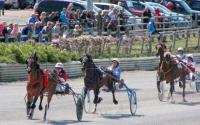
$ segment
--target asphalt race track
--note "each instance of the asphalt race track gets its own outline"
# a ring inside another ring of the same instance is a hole
[[[128,86],[135,89],[137,93],[138,103],[138,108],[135,116],[130,115],[128,98],[124,90],[119,91],[115,94],[120,104],[116,105],[112,104],[112,94],[108,92],[101,91],[100,96],[103,97],[103,101],[99,105],[96,114],[88,114],[84,113],[82,122],[77,122],[75,109],[75,105],[73,99],[71,95],[63,96],[54,96],[51,103],[48,116],[48,120],[45,124],[42,120],[44,111],[40,112],[37,107],[34,115],[33,120],[28,120],[26,116],[25,110],[25,106],[24,97],[26,93],[26,82],[0,83],[0,125],[38,125],[42,124],[61,125],[69,124],[70,125],[200,125],[200,93],[197,93],[195,89],[195,84],[187,85],[186,91],[186,96],[187,102],[182,101],[181,89],[176,84],[174,98],[176,103],[171,103],[165,98],[166,101],[162,102],[159,101],[157,96],[156,81],[156,71],[135,71],[133,72],[123,72],[123,77]],[[76,79],[71,79],[68,81],[70,85],[77,92],[81,92],[83,85],[83,78]],[[168,85],[165,85],[165,88],[168,89]],[[46,101],[46,99],[43,103],[43,107]]]

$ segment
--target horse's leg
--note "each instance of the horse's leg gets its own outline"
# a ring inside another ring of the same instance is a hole
[[[36,103],[38,98],[38,96],[34,96],[33,101],[30,108],[34,109],[36,107]]]
[[[161,92],[160,87],[160,83],[161,79],[160,81],[160,75],[158,71],[157,73],[157,89],[160,94]]]
[[[29,113],[31,105],[32,99],[33,98],[30,93],[27,93],[27,102],[26,104],[27,108],[26,106],[27,110],[27,115],[28,117]]]
[[[170,92],[171,98],[171,102],[174,103],[173,93],[174,91],[174,81],[171,81],[170,84]]]
[[[115,97],[115,91],[114,87],[115,83],[113,81],[112,85],[112,89],[111,87],[113,98],[113,102],[114,104],[118,104],[118,102]]]
[[[45,106],[45,113],[44,114],[43,121],[46,121],[47,117],[47,114],[50,104],[54,91],[50,92],[48,92],[47,103]]]
[[[43,109],[42,104],[43,99],[43,95],[41,95],[40,98],[39,110],[41,111]]]
[[[185,95],[186,82],[185,77],[182,78],[183,87],[183,91],[182,95],[183,99],[183,102],[186,102]]]
[[[99,88],[99,87],[98,87],[94,90],[95,96],[93,103],[96,104],[101,102],[102,100],[102,98],[97,96],[99,95]]]
[[[35,104],[36,104],[38,97],[39,96],[35,96],[34,95],[33,100],[31,104],[30,109],[28,115],[29,119],[32,119],[34,110],[36,106]]]

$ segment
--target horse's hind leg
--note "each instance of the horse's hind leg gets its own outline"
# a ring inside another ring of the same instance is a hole
[[[183,102],[186,102],[185,96],[185,92],[186,84],[185,78],[182,79],[183,87],[183,91],[182,95],[183,99]]]
[[[113,99],[113,103],[116,104],[118,104],[118,102],[115,97],[115,93],[114,84],[116,83],[113,83],[112,87],[111,91],[112,90]]]
[[[42,105],[43,95],[41,95],[40,98],[39,110],[41,111],[43,109]]]
[[[45,111],[43,119],[43,121],[46,121],[47,119],[47,114],[50,104],[53,94],[52,92],[48,92],[47,103],[45,106]]]
[[[168,95],[168,99],[169,99],[171,95],[171,102],[174,103],[174,99],[173,95],[174,89],[174,82],[170,82],[170,94]]]

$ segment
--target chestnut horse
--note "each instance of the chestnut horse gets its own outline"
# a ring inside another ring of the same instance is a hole
[[[102,98],[100,97],[98,97],[100,88],[105,85],[106,86],[112,91],[113,98],[113,102],[114,104],[118,104],[118,102],[115,97],[115,92],[114,85],[116,80],[111,71],[107,71],[106,75],[102,76],[102,75],[99,70],[94,63],[91,55],[85,54],[87,55],[80,59],[80,61],[83,67],[82,70],[85,71],[84,84],[84,99],[88,90],[93,90],[95,95],[93,102],[95,104],[95,108],[94,112],[96,112],[96,110],[97,104],[101,102],[102,100]]]
[[[44,93],[46,94],[47,92],[47,103],[45,107],[45,111],[43,119],[44,120],[46,121],[47,110],[49,109],[49,105],[51,101],[52,97],[54,93],[58,82],[58,78],[56,74],[52,72],[52,73],[45,70],[40,69],[39,65],[37,62],[38,59],[36,53],[34,53],[26,60],[28,75],[28,82],[26,87],[27,91],[27,117],[30,119],[32,119],[35,107],[36,107],[36,102],[39,96],[40,96],[40,99],[39,110],[42,110],[42,102],[44,94]],[[46,75],[46,77],[43,76]]]
[[[157,86],[159,97],[161,93],[160,84],[160,82],[165,81],[167,82],[165,83],[170,83],[170,91],[168,96],[168,100],[169,99],[171,95],[172,101],[173,102],[174,102],[173,98],[174,86],[175,80],[178,79],[179,85],[182,89],[183,87],[182,98],[183,96],[183,101],[186,101],[185,96],[185,91],[186,75],[188,75],[189,71],[188,69],[183,63],[179,62],[178,63],[174,60],[177,60],[176,57],[172,56],[172,55],[169,48],[168,50],[167,47],[162,43],[161,43],[156,46],[157,52],[156,56],[160,56],[160,60],[158,68],[158,73]],[[162,99],[159,100],[162,101]]]

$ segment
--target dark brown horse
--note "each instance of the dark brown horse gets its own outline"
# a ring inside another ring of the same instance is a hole
[[[106,86],[112,91],[113,98],[113,102],[114,104],[118,104],[118,102],[115,97],[115,91],[114,86],[115,82],[113,81],[116,81],[114,76],[113,76],[112,72],[107,72],[105,76],[101,74],[99,70],[94,63],[91,55],[85,54],[87,55],[82,58],[81,58],[80,62],[82,63],[83,67],[82,69],[85,73],[84,82],[85,88],[84,93],[84,97],[85,97],[88,90],[93,90],[95,95],[95,97],[93,101],[95,105],[95,109],[94,112],[96,112],[96,110],[97,104],[101,102],[102,100],[102,98],[97,95],[99,95],[99,91],[101,87],[105,85]]]
[[[167,49],[167,48],[163,43],[162,45],[161,43],[156,46],[157,52],[156,56],[160,56],[160,60],[158,68],[158,73],[157,86],[159,97],[161,93],[160,82],[165,81],[167,82],[165,83],[170,83],[170,91],[168,97],[169,100],[170,96],[172,97],[172,103],[174,100],[173,101],[174,84],[176,79],[178,80],[179,84],[180,87],[183,88],[182,97],[183,95],[183,101],[186,101],[185,96],[185,90],[186,76],[189,72],[188,68],[182,63],[176,61],[176,57],[172,56],[171,52],[168,51],[171,49]],[[161,101],[163,100],[159,98]]]
[[[51,101],[53,95],[55,91],[56,86],[58,82],[58,78],[56,74],[52,72],[52,73],[45,70],[40,69],[39,65],[37,62],[38,59],[36,53],[34,53],[26,60],[28,75],[28,80],[26,88],[27,90],[27,115],[29,119],[32,119],[35,107],[36,107],[36,102],[39,96],[40,96],[40,99],[39,110],[42,110],[42,102],[44,94],[45,93],[47,93],[47,103],[45,107],[45,111],[43,120],[46,120],[47,110],[49,109],[49,105]]]

